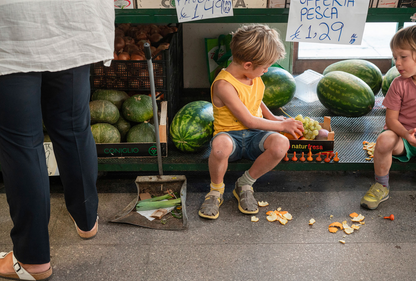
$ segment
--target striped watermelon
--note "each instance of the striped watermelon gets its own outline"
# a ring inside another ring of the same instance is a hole
[[[279,67],[270,67],[267,73],[263,74],[261,77],[265,85],[265,90],[264,94],[263,101],[270,109],[277,108],[285,105],[291,101],[295,94],[296,88],[296,84],[295,80],[291,74],[287,71]]]
[[[171,122],[170,129],[170,137],[177,148],[183,152],[197,152],[208,142],[209,142],[213,135],[213,123],[214,119],[213,114],[213,108],[211,103],[206,101],[195,101],[187,104],[178,111]]]
[[[400,76],[400,74],[395,66],[393,66],[393,67],[389,69],[383,78],[382,85],[382,92],[384,96],[386,95],[389,88],[392,82],[396,77]]]
[[[330,65],[324,70],[323,75],[325,75],[333,71],[342,71],[347,72],[356,76],[361,79],[370,86],[371,90],[373,91],[374,95],[378,94],[381,88],[382,84],[382,74],[379,68],[374,64],[370,62],[365,60],[355,59],[345,60],[334,63]]]
[[[335,114],[348,117],[357,117],[362,116],[371,111],[375,103],[375,97],[370,87],[361,79],[349,73],[341,71],[332,71],[324,76],[318,83],[317,88],[317,94],[320,101],[325,107]]]

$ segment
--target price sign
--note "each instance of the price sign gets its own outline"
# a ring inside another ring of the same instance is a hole
[[[288,25],[287,30],[286,41],[299,42],[308,42],[340,44],[356,45],[360,45],[368,12],[369,0],[291,0],[290,5]]]
[[[233,16],[232,0],[175,0],[177,14],[178,18],[178,22],[186,22],[205,19],[214,18],[220,17]]]

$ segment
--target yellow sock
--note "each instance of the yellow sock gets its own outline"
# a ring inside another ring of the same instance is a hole
[[[220,194],[224,194],[225,186],[223,182],[219,183],[220,184],[216,184],[212,182],[211,182],[210,186],[210,190],[214,190],[220,192]]]

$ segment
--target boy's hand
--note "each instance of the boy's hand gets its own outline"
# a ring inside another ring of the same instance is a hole
[[[283,131],[291,134],[296,139],[298,139],[298,136],[302,136],[304,134],[302,133],[304,130],[303,125],[301,121],[296,120],[292,118],[288,118],[283,121],[282,124],[284,126],[284,130]]]
[[[276,121],[283,121],[287,119],[286,117],[282,116],[275,116]]]
[[[409,134],[406,139],[409,143],[411,145],[415,147],[416,147],[416,138],[415,133],[416,135],[416,128],[414,128],[408,131]]]

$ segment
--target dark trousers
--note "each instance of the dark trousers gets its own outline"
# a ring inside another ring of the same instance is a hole
[[[13,74],[0,76],[0,162],[11,216],[14,226],[11,231],[14,254],[20,262],[30,264],[42,264],[50,261],[50,251],[48,227],[50,215],[50,188],[43,142],[42,119],[52,141],[62,183],[67,208],[81,230],[89,230],[93,228],[97,217],[98,199],[96,185],[98,166],[96,148],[90,127],[89,101],[90,97],[89,65],[57,72],[37,72]]]

